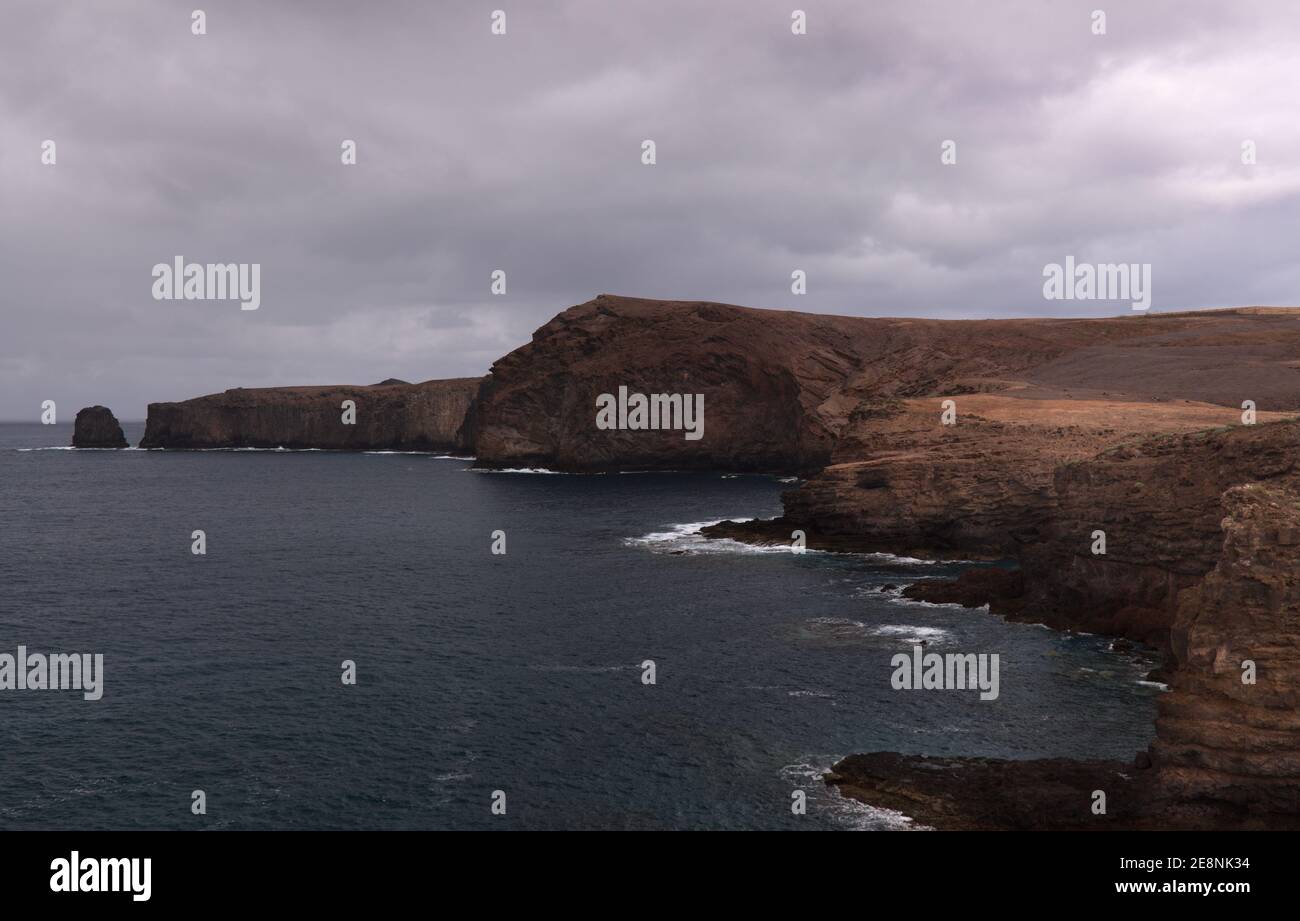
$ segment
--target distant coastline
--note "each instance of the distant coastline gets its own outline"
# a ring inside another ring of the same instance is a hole
[[[1300,821],[1282,805],[1300,792],[1300,778],[1279,773],[1278,765],[1300,758],[1300,727],[1286,687],[1300,666],[1288,640],[1296,587],[1260,601],[1259,575],[1300,561],[1295,542],[1273,546],[1268,533],[1300,533],[1300,369],[1300,310],[1257,307],[1104,319],[963,321],[855,318],[603,295],[559,314],[479,379],[349,386],[237,389],[177,403],[151,403],[141,447],[426,450],[476,457],[476,466],[504,471],[588,473],[667,470],[773,474],[804,479],[784,495],[784,516],[772,521],[714,524],[703,536],[777,545],[802,532],[810,548],[892,553],[920,558],[1015,561],[1012,568],[974,567],[956,580],[920,582],[908,591],[915,599],[989,607],[996,614],[1151,644],[1166,654],[1157,678],[1171,687],[1157,724],[1157,743],[1128,765],[970,765],[973,792],[1011,783],[1028,798],[1054,796],[1047,781],[1137,772],[1124,808],[1111,816],[1139,827],[1156,810],[1189,827],[1274,827]],[[911,783],[920,820],[938,827],[1015,827],[994,808],[944,813],[916,761],[878,756],[845,759],[828,777],[847,796],[898,809],[897,789]],[[597,397],[619,391],[700,393],[707,413],[703,439],[683,440],[680,432],[609,429],[594,425]],[[1234,690],[1235,673],[1216,667],[1225,647],[1237,658],[1266,657],[1265,686],[1245,698]],[[1208,593],[1222,606],[1249,609],[1262,637],[1206,615]],[[1224,705],[1242,730],[1226,735],[1219,729]],[[1111,541],[1104,553],[1089,546],[1099,532]]]

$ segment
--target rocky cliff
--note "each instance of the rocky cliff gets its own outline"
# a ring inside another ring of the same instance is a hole
[[[1110,448],[1087,460],[1064,463],[1055,470],[1051,485],[1025,514],[1037,522],[1033,540],[1013,541],[1004,549],[1020,563],[1019,578],[990,581],[983,570],[971,570],[952,583],[926,581],[910,586],[906,593],[917,600],[959,602],[973,607],[987,603],[995,613],[1065,629],[1118,635],[1165,647],[1178,609],[1180,592],[1198,585],[1221,557],[1225,491],[1237,485],[1271,483],[1292,490],[1300,467],[1300,420],[1284,420],[1141,438]]]
[[[929,601],[963,596],[970,604],[991,603],[995,611],[1068,629],[1113,633],[1161,645],[1172,622],[1178,593],[1204,576],[1217,559],[1221,493],[1233,483],[1268,479],[1291,462],[1288,447],[1268,426],[1300,411],[1300,371],[1287,350],[1300,347],[1300,311],[1246,309],[1110,320],[901,323],[891,333],[895,343],[867,363],[916,363],[928,376],[896,370],[884,381],[863,365],[822,404],[839,407],[825,427],[834,434],[830,464],[783,497],[784,515],[775,521],[717,525],[707,535],[763,542],[788,542],[793,530],[803,530],[811,547],[965,559],[1016,559],[1024,577],[970,590],[981,575],[974,571],[957,586],[917,585],[908,593]],[[1106,533],[1107,553],[1092,553],[1096,530]],[[1242,425],[1245,403],[1259,425]]]
[[[542,465],[568,470],[711,469],[824,474],[791,500],[792,517],[815,518],[830,534],[854,534],[881,545],[899,539],[954,552],[992,554],[1003,530],[992,522],[966,532],[950,509],[966,495],[987,513],[999,508],[1019,522],[1018,506],[1049,487],[1056,466],[1142,433],[1191,430],[1236,421],[1247,398],[1262,412],[1300,408],[1300,312],[1260,308],[1086,320],[955,321],[827,316],[695,302],[658,301],[603,295],[565,311],[535,332],[532,341],[499,360],[484,381],[471,424],[477,457],[488,466]],[[596,399],[623,386],[640,393],[703,393],[706,431],[699,441],[684,440],[680,431],[603,430],[596,425]],[[942,402],[955,402],[956,425],[940,425]]]
[[[708,303],[652,301],[604,296],[565,311],[535,332],[531,342],[494,363],[475,407],[473,429],[480,464],[504,466],[539,465],[577,471],[629,469],[716,469],[742,471],[813,471],[829,461],[838,423],[839,408],[826,404],[866,358],[859,329],[862,320],[740,308]],[[693,442],[680,431],[600,430],[596,424],[597,396],[616,393],[621,386],[635,393],[704,394],[704,437]]]
[[[342,386],[235,389],[182,402],[149,404],[145,433],[139,446],[147,448],[178,448],[259,447],[469,451],[461,426],[479,388],[479,379],[451,379],[412,384],[392,380],[370,386]],[[344,400],[355,403],[355,422],[344,423]]]
[[[1151,754],[1165,808],[1188,821],[1214,825],[1268,823],[1276,816],[1289,816],[1300,823],[1300,493],[1295,468],[1269,482],[1237,486],[1224,492],[1223,548],[1215,567],[1203,580],[1181,593],[1171,643],[1176,665],[1169,694],[1162,697]]]
[[[128,444],[120,424],[110,409],[104,406],[97,405],[80,409],[75,418],[73,446],[83,448],[126,448]]]
[[[1293,462],[1287,438],[1270,426],[1300,409],[1300,310],[1256,308],[1087,320],[952,321],[829,317],[696,302],[650,301],[604,295],[564,312],[537,331],[531,342],[497,362],[485,380],[469,424],[482,465],[541,465],[573,470],[713,468],[807,473],[808,481],[783,495],[784,515],[776,521],[718,525],[707,534],[768,542],[787,542],[795,529],[804,531],[810,546],[934,557],[1019,560],[1023,574],[993,581],[976,570],[956,590],[971,602],[1064,628],[1112,633],[1162,645],[1169,633],[1179,591],[1196,584],[1216,563],[1220,542],[1221,494],[1233,484],[1273,478]],[[696,443],[670,431],[603,431],[595,425],[596,398],[621,386],[640,392],[705,393],[705,435]],[[913,595],[952,596],[953,586],[918,587]],[[1105,532],[1106,553],[1093,553],[1096,531]],[[1241,424],[1247,408],[1259,425]]]
[[[143,447],[313,447],[472,450],[483,465],[552,467],[565,470],[706,469],[803,473],[809,480],[784,495],[784,515],[776,521],[720,524],[707,533],[761,542],[790,541],[791,530],[804,530],[809,546],[965,559],[1013,559],[1019,568],[975,568],[954,582],[913,585],[911,597],[991,606],[994,612],[1072,629],[1120,634],[1168,647],[1176,670],[1157,726],[1157,743],[1134,764],[941,760],[877,753],[846,758],[827,779],[846,793],[945,827],[1096,827],[1088,805],[1093,788],[1112,792],[1108,823],[1158,828],[1168,814],[1184,825],[1286,826],[1295,822],[1300,743],[1294,688],[1300,663],[1296,605],[1300,496],[1296,483],[1300,398],[1300,310],[1257,308],[1082,320],[949,321],[822,316],[695,302],[652,301],[603,295],[559,314],[479,380],[231,391],[181,403],[151,404]],[[688,440],[682,431],[599,427],[597,400],[620,391],[703,396],[703,438]],[[1257,684],[1238,687],[1240,663],[1249,657],[1259,670]],[[341,424],[344,399],[356,402],[356,426]],[[1105,532],[1105,553],[1094,552],[1098,532]]]
[[[296,387],[230,391],[179,403],[152,404],[143,447],[430,447],[472,451],[487,466],[546,466],[564,470],[699,469],[818,474],[787,502],[790,519],[816,525],[817,539],[846,539],[879,548],[965,556],[996,556],[1037,533],[1036,510],[1058,466],[1145,433],[1194,430],[1237,420],[1243,399],[1254,399],[1261,414],[1300,407],[1300,312],[1259,308],[1088,320],[956,321],[828,316],[696,302],[659,301],[603,295],[564,311],[534,333],[532,341],[499,360],[482,381],[385,382],[371,387]],[[638,430],[597,426],[597,399],[622,387],[633,393],[703,396],[703,436],[692,441],[679,429]],[[357,424],[344,429],[339,422],[343,398],[358,401]],[[956,424],[940,424],[945,400],[951,400]]]
[[[1060,466],[1055,473],[1050,506],[1050,522],[1038,541],[1025,544],[1017,550],[1025,578],[1025,594],[1020,604],[1030,613],[1046,612],[1045,619],[1052,625],[1127,636],[1147,642],[1163,643],[1177,613],[1180,592],[1198,585],[1223,554],[1224,495],[1233,486],[1271,482],[1291,489],[1300,463],[1300,422],[1283,421],[1145,438],[1104,451],[1093,459]],[[1098,530],[1105,534],[1105,553],[1094,552]]]
[[[1173,659],[1171,691],[1160,700],[1155,743],[1131,763],[929,758],[880,752],[843,758],[825,779],[847,796],[905,813],[923,824],[946,829],[1087,828],[1300,828],[1300,509],[1300,422],[1153,441],[1062,472],[1057,478],[1068,494],[1066,522],[1085,507],[1104,517],[1121,536],[1104,557],[1080,554],[1082,568],[1059,562],[1075,553],[1054,538],[1043,545],[1054,568],[1024,570],[1035,611],[1077,612],[1072,592],[1090,590],[1102,606],[1125,602],[1166,623]],[[1159,493],[1147,494],[1147,485],[1132,476],[1168,475]],[[1107,793],[1108,811],[1100,816],[1090,810],[1094,789]]]

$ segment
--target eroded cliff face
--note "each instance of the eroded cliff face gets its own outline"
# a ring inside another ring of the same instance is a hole
[[[479,389],[479,378],[426,381],[418,384],[391,382],[370,386],[352,386],[237,389],[181,402],[150,404],[141,447],[189,449],[235,447],[461,451],[470,449],[462,432],[465,416]],[[343,424],[344,400],[355,402],[355,424]]]
[[[1091,460],[1063,465],[1055,472],[1049,521],[1038,541],[1027,543],[1017,551],[1025,576],[1025,594],[1020,603],[1028,617],[1040,615],[1051,626],[1123,635],[1149,643],[1164,644],[1178,608],[1180,592],[1198,585],[1223,554],[1223,496],[1228,489],[1241,484],[1274,483],[1293,488],[1300,455],[1300,422],[1283,421],[1150,438],[1107,450]],[[1105,553],[1093,553],[1096,531],[1105,532]]]
[[[785,519],[822,539],[853,543],[867,549],[925,557],[942,556],[972,559],[1017,557],[1024,548],[1052,539],[1045,530],[1055,516],[1056,480],[1063,465],[1087,461],[1103,449],[1146,436],[1153,428],[1174,432],[1193,431],[1240,420],[1240,412],[1206,403],[1180,403],[1177,407],[1128,401],[1036,399],[1011,392],[896,401],[889,417],[873,416],[869,442],[856,418],[854,432],[866,457],[834,464],[785,497]],[[943,401],[950,400],[956,415],[953,425],[941,423]],[[840,446],[837,456],[850,453]]]
[[[827,317],[705,303],[650,301],[604,295],[563,312],[492,368],[469,423],[481,465],[545,466],[568,470],[711,469],[804,474],[808,482],[785,494],[781,520],[714,527],[713,535],[784,543],[800,529],[810,546],[961,559],[1014,558],[1052,578],[1028,580],[1020,596],[985,599],[1006,615],[1039,619],[1060,627],[1115,633],[1160,644],[1172,620],[1175,598],[1213,565],[1217,495],[1246,459],[1225,454],[1214,461],[1220,473],[1181,509],[1164,508],[1159,490],[1180,478],[1179,465],[1158,446],[1091,465],[1099,453],[1160,434],[1181,435],[1241,423],[1242,401],[1253,400],[1262,423],[1300,409],[1300,312],[1259,308],[1091,320],[951,321]],[[596,398],[621,386],[643,393],[703,393],[706,435],[695,443],[676,431],[601,431],[596,425]],[[1091,532],[1106,529],[1113,548],[1103,559],[1090,555]],[[955,425],[942,424],[946,406],[955,414]],[[1139,539],[1142,525],[1150,525],[1151,539]]]
[[[1090,828],[1283,829],[1300,827],[1300,478],[1294,463],[1300,425],[1292,423],[1172,440],[1163,450],[1154,449],[1145,470],[1162,469],[1175,458],[1184,476],[1176,483],[1190,499],[1191,530],[1149,555],[1153,569],[1173,565],[1161,555],[1184,546],[1201,567],[1207,553],[1214,559],[1199,578],[1187,571],[1187,585],[1176,592],[1170,640],[1174,661],[1170,692],[1160,699],[1155,743],[1131,763],[930,758],[885,752],[848,756],[825,777],[846,796],[903,812],[923,824],[946,829],[1081,829]],[[1165,491],[1164,514],[1147,522],[1140,515],[1156,506],[1146,499],[1125,518],[1130,544],[1138,534],[1159,544],[1163,530],[1177,529],[1178,488]],[[1103,461],[1068,475],[1086,479],[1092,488],[1119,481]],[[1131,580],[1111,579],[1101,596],[1109,602],[1145,584],[1140,574]],[[1204,508],[1221,517],[1207,545],[1194,537]],[[1107,793],[1107,814],[1095,815],[1088,809],[1094,789]],[[1253,479],[1214,494],[1230,469],[1239,470],[1225,479]],[[1131,471],[1137,454],[1110,461]],[[1176,586],[1164,586],[1158,596],[1163,603]]]
[[[472,451],[486,466],[546,466],[564,470],[693,469],[819,474],[789,500],[790,517],[814,526],[821,539],[855,539],[882,549],[973,557],[994,556],[1037,533],[1040,506],[1056,467],[1143,433],[1191,430],[1233,421],[1243,399],[1254,399],[1262,412],[1300,407],[1300,373],[1292,357],[1300,347],[1300,311],[1258,309],[1087,320],[956,321],[828,316],[696,302],[658,301],[603,295],[562,312],[535,333],[531,342],[499,360],[481,384],[467,380],[351,387],[309,387],[236,390],[175,404],[153,404],[144,447],[418,447]],[[681,430],[603,429],[596,424],[597,397],[620,389],[642,394],[702,395],[704,436],[694,441]],[[357,426],[340,428],[338,404],[345,398],[358,399]],[[957,426],[939,425],[943,400],[956,403]]]
[[[1171,808],[1193,819],[1251,822],[1289,814],[1300,824],[1300,494],[1292,470],[1284,480],[1233,487],[1223,494],[1223,548],[1216,565],[1203,580],[1181,593],[1170,642],[1177,665],[1169,693],[1161,699],[1151,756],[1159,777],[1161,793]]]
[[[944,510],[969,495],[973,520],[1006,509],[1009,521],[1050,486],[1055,467],[1138,435],[1223,425],[1239,417],[1242,399],[1253,399],[1261,412],[1300,408],[1300,372],[1292,359],[1300,345],[1300,312],[1260,308],[1085,320],[956,321],[825,316],[698,302],[657,301],[603,295],[563,312],[536,332],[531,342],[498,361],[484,383],[471,424],[479,462],[499,466],[538,465],[568,470],[697,469],[823,474],[791,501],[791,513],[819,521],[829,533],[854,534],[882,543],[892,539],[987,556],[1003,530],[993,521],[966,529]],[[596,398],[624,386],[638,393],[703,393],[706,432],[700,441],[685,440],[680,431],[601,430],[596,424]],[[955,401],[959,424],[940,428],[941,402]]]
[[[926,601],[961,596],[1003,614],[1060,628],[1115,634],[1162,646],[1173,620],[1178,592],[1197,583],[1214,564],[1219,550],[1220,495],[1231,485],[1279,477],[1293,462],[1294,437],[1269,427],[1300,410],[1299,371],[1277,344],[1300,344],[1300,312],[1243,310],[1192,315],[1092,321],[973,323],[923,329],[929,345],[913,342],[900,352],[930,371],[930,377],[882,392],[879,380],[864,388],[865,367],[834,395],[841,405],[861,398],[837,418],[831,464],[783,496],[784,515],[775,522],[727,523],[706,530],[712,536],[785,543],[802,530],[810,547],[972,560],[1015,559],[1023,566],[1023,581],[999,594],[973,584],[974,572],[957,587],[916,585],[908,593]],[[1016,346],[1013,359],[988,340],[997,335]],[[1252,401],[1258,426],[1243,425],[1243,402]],[[1096,531],[1105,532],[1106,554],[1093,554]],[[927,396],[905,395],[919,388],[937,388]],[[982,366],[959,364],[964,353]]]
[[[713,304],[652,301],[604,296],[565,311],[537,331],[531,342],[496,362],[484,384],[474,412],[474,441],[479,464],[502,466],[540,465],[575,471],[630,469],[718,469],[740,471],[812,471],[828,462],[837,424],[836,413],[821,406],[863,360],[852,319],[752,310]],[[703,438],[688,441],[681,430],[641,431],[596,428],[597,396],[616,393],[622,386],[632,393],[703,394]]]

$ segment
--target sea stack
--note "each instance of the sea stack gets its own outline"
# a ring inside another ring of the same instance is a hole
[[[109,408],[97,405],[81,409],[76,416],[72,446],[80,448],[127,448],[128,444],[120,424]]]

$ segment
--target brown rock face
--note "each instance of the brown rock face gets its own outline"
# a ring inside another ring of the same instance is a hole
[[[123,431],[117,419],[109,408],[97,405],[79,410],[76,416],[72,446],[86,448],[127,448],[128,444]]]
[[[705,530],[711,536],[784,544],[801,529],[810,547],[973,559],[1014,558],[1022,565],[1018,577],[977,569],[948,584],[922,583],[907,589],[912,598],[989,605],[1002,616],[1165,645],[1181,591],[1197,585],[1220,559],[1223,492],[1236,485],[1286,478],[1296,466],[1300,432],[1286,412],[1300,406],[1297,365],[1288,350],[1300,345],[1300,313],[1249,309],[1192,314],[1088,321],[943,322],[878,320],[838,326],[841,380],[801,375],[798,357],[813,346],[790,328],[780,330],[785,350],[774,356],[800,386],[801,410],[830,440],[830,464],[783,498],[786,514],[775,522],[724,523]],[[627,302],[614,297],[575,309],[559,319],[582,329],[583,354],[626,356],[593,326],[607,321],[636,339],[641,322],[670,327],[699,305]],[[750,336],[751,311],[714,307],[705,312],[730,336],[697,335],[679,349],[683,360],[704,360],[690,349],[737,349],[735,337]],[[1260,408],[1258,426],[1241,426],[1241,403],[1249,398]],[[543,343],[511,357],[533,361],[556,345]],[[738,443],[734,448],[756,458],[771,442]],[[941,425],[944,400],[951,400],[957,424]],[[1093,554],[1095,531],[1106,532],[1106,554]],[[792,449],[765,456],[769,465],[798,455]],[[552,409],[538,408],[531,422],[551,418]],[[614,451],[601,462],[614,465],[621,455]],[[803,321],[795,315],[782,315],[784,325]],[[524,365],[510,376],[527,377]]]
[[[870,440],[857,429],[865,459],[836,463],[784,498],[786,519],[820,538],[854,538],[861,549],[914,556],[990,559],[1012,557],[1020,545],[1040,539],[1053,470],[1064,458],[1090,456],[1110,435],[1054,424],[1046,404],[998,396],[954,397],[959,414],[956,426],[941,425],[939,399],[915,399],[900,402],[893,417],[873,420]],[[1004,406],[1019,414],[1015,421],[1005,417]],[[838,457],[850,452],[840,446]]]
[[[924,824],[946,829],[1108,828],[1265,829],[1300,828],[1300,472],[1290,466],[1261,482],[1229,487],[1216,502],[1223,512],[1214,567],[1178,594],[1171,639],[1175,667],[1170,692],[1160,700],[1156,742],[1129,767],[1115,762],[1015,761],[907,756],[886,752],[848,756],[824,778],[846,795],[870,804],[898,810]],[[1295,425],[1273,425],[1261,430],[1213,434],[1198,445],[1178,438],[1188,463],[1188,488],[1219,475],[1205,457],[1253,448],[1265,457],[1300,434]],[[1107,792],[1107,816],[1093,816],[1087,808],[1092,790]],[[1160,528],[1155,521],[1144,526],[1148,539]],[[959,592],[946,599],[964,602]]]
[[[413,384],[387,383],[371,386],[352,386],[237,389],[176,403],[151,403],[141,448],[176,448],[265,447],[388,450],[468,450],[461,426],[479,388],[479,379],[454,379]],[[355,424],[343,424],[343,400],[355,402]]]
[[[1300,824],[1300,493],[1292,477],[1286,489],[1279,484],[1237,486],[1224,493],[1223,550],[1215,567],[1203,580],[1180,595],[1171,643],[1177,666],[1169,694],[1162,697],[1151,756],[1160,777],[1162,795],[1180,812],[1248,820],[1288,813]]]
[[[1101,453],[1093,459],[1060,467],[1054,477],[1049,520],[1039,541],[1025,544],[1017,551],[1026,576],[1025,610],[1052,626],[1123,635],[1151,643],[1162,644],[1178,610],[1179,592],[1196,585],[1216,565],[1223,551],[1224,491],[1241,484],[1275,482],[1294,487],[1300,456],[1300,422],[1288,421],[1187,434],[1149,438]],[[1106,554],[1092,553],[1094,531],[1105,532]]]
[[[863,360],[856,334],[857,320],[695,303],[638,300],[604,296],[565,311],[536,332],[531,342],[496,362],[481,391],[475,414],[475,446],[480,463],[499,466],[542,465],[571,470],[716,468],[741,471],[792,471],[817,469],[829,461],[836,416],[822,405]],[[596,399],[602,393],[616,394],[621,385],[636,393],[704,394],[704,435],[699,441],[685,440],[682,431],[601,430],[596,427]]]
[[[841,317],[746,308],[705,302],[656,301],[603,295],[565,311],[535,333],[532,341],[494,364],[476,407],[475,442],[480,462],[501,465],[540,464],[573,470],[714,468],[739,471],[810,472],[829,464],[843,438],[874,440],[873,420],[888,420],[900,411],[899,398],[928,392],[971,392],[1008,385],[996,378],[1066,353],[1070,337],[1095,338],[1103,329],[1083,321],[967,322]],[[621,385],[640,393],[704,393],[705,435],[694,443],[675,431],[601,431],[595,424],[597,395],[616,392]]]
[[[900,553],[910,546],[961,555],[993,556],[1027,535],[1005,534],[1035,527],[1032,510],[1051,485],[1055,467],[1139,435],[1219,426],[1239,419],[1242,399],[1253,399],[1262,412],[1300,407],[1300,374],[1293,357],[1300,346],[1300,312],[1259,308],[1089,320],[954,321],[823,316],[698,302],[655,301],[603,295],[560,314],[536,332],[531,342],[498,361],[485,381],[471,426],[480,462],[496,466],[539,465],[571,470],[700,469],[809,473],[828,468],[789,500],[790,517]],[[704,393],[705,437],[688,442],[679,431],[605,431],[596,427],[596,398],[623,386],[636,393]],[[955,400],[958,425],[940,426],[941,401]]]
[[[924,556],[976,559],[1024,557],[1036,547],[1063,539],[1087,553],[1092,530],[1106,526],[1096,518],[1098,508],[1131,522],[1162,501],[1159,485],[1178,482],[1177,460],[1168,459],[1170,444],[1150,446],[1128,470],[1098,452],[1147,439],[1153,431],[1176,435],[1241,423],[1241,410],[1211,404],[1049,399],[1034,399],[1008,394],[951,397],[959,413],[956,426],[939,425],[939,399],[906,400],[891,419],[874,421],[873,444],[864,459],[833,464],[784,498],[786,522],[821,537],[853,538],[861,549]],[[1207,491],[1244,469],[1244,458],[1224,455],[1212,461],[1221,475],[1200,484]],[[1202,507],[1201,538],[1213,533],[1213,511]],[[1287,418],[1285,413],[1259,413],[1261,423]],[[1081,533],[1068,530],[1093,521],[1098,522]],[[840,444],[836,457],[848,453]]]

